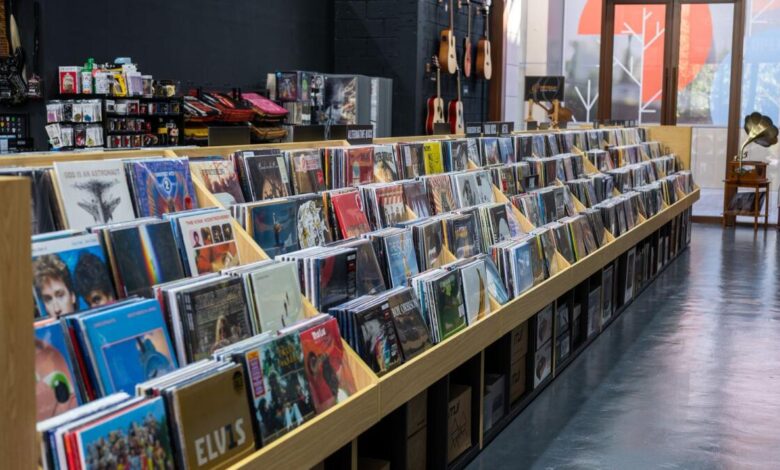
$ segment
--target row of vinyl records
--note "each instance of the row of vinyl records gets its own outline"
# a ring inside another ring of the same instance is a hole
[[[582,161],[577,155],[565,154],[542,158],[514,155],[522,136],[501,138],[459,139],[401,144],[300,150],[284,152],[274,149],[237,152],[227,161],[215,157],[195,160],[152,158],[95,162],[57,162],[53,168],[2,168],[0,174],[28,176],[35,181],[33,197],[33,233],[44,233],[66,228],[83,229],[93,224],[119,222],[198,206],[190,178],[190,172],[203,180],[207,187],[226,207],[235,204],[374,183],[384,183],[485,166],[504,166],[499,169],[490,169],[494,183],[509,195],[549,185],[557,179],[568,180],[583,174]],[[606,157],[603,150],[587,150],[589,160],[609,171],[616,165],[603,166],[603,161],[614,161],[620,166],[659,157],[662,149],[658,142],[645,142],[624,148],[609,148],[616,155],[628,151],[641,157],[629,159]],[[658,169],[670,174],[676,167],[671,155],[663,165],[657,160]],[[501,141],[508,150],[495,158],[489,156]],[[558,139],[556,134],[538,134],[542,138]]]
[[[266,333],[219,347],[209,357],[171,372],[176,363],[167,337],[159,305],[153,300],[131,299],[68,321],[80,333],[104,344],[100,367],[112,363],[112,355],[136,369],[130,358],[139,357],[143,368],[156,371],[148,380],[38,423],[42,438],[43,468],[211,468],[228,466],[356,392],[356,386],[339,340],[339,326],[344,312],[335,312],[336,318],[322,314],[281,329],[277,334]],[[511,333],[510,403],[546,382],[569,355],[607,326],[618,306],[626,304],[677,252],[690,242],[691,228],[688,210],[599,272],[597,281],[588,281],[585,296],[563,297],[547,306]],[[356,306],[391,312],[393,320],[405,317],[419,323],[415,311],[418,304],[408,289],[399,289],[372,300],[366,298]],[[425,338],[411,337],[401,353],[386,342],[394,335],[392,328],[377,333],[378,343],[370,344],[377,359],[425,349]],[[448,445],[448,461],[452,461],[473,439],[461,437],[465,446]],[[106,320],[117,314],[132,320],[133,326]],[[395,324],[397,332],[415,330],[401,320]],[[143,331],[141,339],[121,340],[135,334],[127,328]],[[263,266],[283,265],[268,260]],[[463,269],[475,261],[460,263]],[[205,414],[197,410],[212,410]]]
[[[49,318],[37,326],[47,329],[81,312],[99,309],[115,300],[139,295],[159,298],[168,331],[172,332],[178,362],[184,364],[206,358],[217,345],[281,328],[304,318],[300,294],[304,293],[321,312],[336,309],[345,302],[370,300],[384,290],[412,285],[418,298],[426,298],[425,291],[449,284],[447,292],[462,292],[458,322],[447,322],[443,304],[420,302],[420,315],[436,343],[485,313],[489,294],[500,305],[562,269],[557,254],[572,264],[605,244],[605,226],[616,236],[631,228],[643,217],[651,217],[666,203],[674,203],[676,191],[689,192],[693,186],[688,175],[680,173],[603,202],[579,213],[566,186],[545,187],[530,197],[519,196],[516,201],[528,214],[549,213],[554,222],[533,230],[523,227],[509,204],[500,202],[483,204],[372,232],[368,231],[329,247],[310,247],[297,252],[276,254],[283,259],[298,262],[238,267],[237,248],[228,210],[212,208],[164,214],[162,218],[144,218],[129,222],[91,227],[89,234],[71,230],[33,236],[34,293],[38,317]],[[81,376],[68,381],[85,401],[117,390],[114,380],[81,371]],[[376,363],[367,346],[374,339],[349,333],[344,336],[379,373],[395,365]],[[448,265],[455,258],[471,260],[465,264]],[[137,376],[128,375],[130,387]],[[202,277],[180,281],[189,275]],[[491,257],[470,258],[485,253]],[[82,358],[72,362],[90,363]]]

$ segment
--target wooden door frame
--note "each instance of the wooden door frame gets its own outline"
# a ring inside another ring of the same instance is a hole
[[[504,96],[505,65],[506,63],[506,46],[505,46],[507,27],[507,18],[508,10],[505,5],[511,0],[493,0],[489,19],[490,24],[491,57],[493,74],[488,84],[488,119],[491,121],[503,121]]]

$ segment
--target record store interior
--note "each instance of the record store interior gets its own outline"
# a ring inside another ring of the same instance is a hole
[[[298,469],[302,470],[689,469],[780,469],[780,298],[778,291],[780,60],[780,2],[765,0],[195,0],[186,1],[0,0],[0,224],[0,391],[0,467],[49,470]]]

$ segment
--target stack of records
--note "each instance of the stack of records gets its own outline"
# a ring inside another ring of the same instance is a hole
[[[593,178],[589,177],[572,180],[566,182],[566,185],[574,196],[584,205],[588,207],[601,202],[596,191],[596,186]]]
[[[502,164],[511,164],[516,162],[514,147],[512,137],[498,137],[498,142],[500,158]]]
[[[303,292],[318,311],[325,311],[329,308],[355,298],[357,293],[357,252],[356,248],[340,247],[315,247],[282,255],[276,258],[285,261],[295,261],[298,265],[298,270],[303,281],[302,288]]]
[[[502,164],[498,138],[494,137],[483,137],[479,139],[481,158],[485,166],[490,166]]]
[[[492,179],[488,170],[480,170],[455,173],[448,175],[452,184],[452,192],[455,198],[457,207],[464,208],[482,204],[495,202],[495,197],[493,192]],[[432,182],[430,188],[436,192],[437,185]]]
[[[227,209],[208,208],[184,212],[165,214],[164,219],[171,221],[184,265],[185,273],[189,276],[195,276],[215,272],[232,267],[237,266],[239,261],[237,244],[234,238],[232,221],[230,213]]]
[[[590,161],[599,171],[603,172],[611,170],[618,166],[615,161],[612,160],[612,156],[609,152],[599,149],[592,150],[587,150],[586,155]]]
[[[487,275],[486,256],[480,256],[470,259],[462,260],[452,264],[447,269],[460,271],[463,297],[467,323],[470,325],[489,314],[491,310],[490,297],[488,286],[489,280]]]
[[[175,468],[177,459],[172,445],[168,412],[163,398],[132,398],[126,393],[117,393],[70,411],[54,418],[39,422],[37,428],[42,434],[42,458],[45,469],[88,468],[132,468],[134,461],[139,469],[142,461],[155,468]]]
[[[478,211],[474,209],[472,210],[467,210],[443,216],[442,221],[444,225],[445,246],[456,258],[461,259],[469,258],[477,255],[483,252],[484,247],[479,236],[478,223]]]
[[[446,172],[453,172],[464,171],[469,168],[469,139],[454,139],[442,141],[442,147],[444,156],[445,168]],[[478,153],[476,158],[479,158]]]
[[[521,235],[522,231],[510,205],[502,203],[494,203],[477,206],[475,212],[480,230],[479,235],[483,248],[495,243],[513,238]]]
[[[357,277],[357,296],[377,294],[386,290],[387,286],[385,279],[386,265],[387,260],[382,256],[381,258],[377,256],[377,251],[384,256],[384,248],[382,245],[381,250],[376,250],[374,243],[370,238],[371,232],[365,236],[366,238],[348,240],[336,242],[328,246],[337,246],[355,249],[357,254],[357,265],[356,269]]]
[[[467,326],[467,320],[462,290],[462,280],[460,270],[433,269],[417,276],[410,281],[420,303],[421,310],[430,330],[431,339],[434,344],[441,342]]]
[[[400,166],[403,170],[403,174],[405,178],[412,179],[426,174],[425,172],[423,152],[424,151],[422,143],[398,143],[398,150],[399,158],[402,163]]]
[[[411,228],[390,228],[366,234],[366,236],[372,243],[383,273],[383,278],[387,280],[387,286],[391,288],[406,286],[409,279],[419,273],[415,244]]]
[[[362,199],[369,224],[376,229],[394,226],[401,222],[410,221],[413,217],[411,212],[407,210],[404,194],[404,184],[400,182],[392,183],[378,183],[362,186],[359,188],[362,195]]]
[[[328,219],[325,214],[323,198],[315,194],[310,194],[243,204],[237,204],[232,207],[233,215],[247,230],[257,243],[270,257],[305,248],[324,245],[331,240],[331,229]]]
[[[402,168],[399,164],[398,156],[396,152],[396,147],[392,145],[376,145],[374,148],[374,181],[380,183],[388,183],[402,179]]]
[[[407,288],[399,288],[374,296],[363,296],[330,309],[329,313],[337,319],[344,338],[373,371],[381,375],[415,356],[429,347],[431,343],[428,330],[420,312],[419,305],[411,289]]]
[[[458,206],[452,190],[450,175],[446,174],[422,177],[422,181],[424,182],[429,201],[434,214],[439,214],[455,210]]]
[[[527,166],[527,163],[523,162],[520,164],[508,165],[504,166],[492,167],[490,171],[493,183],[502,193],[508,197],[518,194],[521,190],[522,187],[518,186],[517,174],[518,166],[523,164]]]
[[[444,229],[440,218],[430,218],[415,221],[409,226],[412,230],[415,251],[417,256],[417,263],[420,272],[439,267],[447,263],[448,259],[444,243]]]
[[[186,210],[198,207],[198,203],[191,177],[188,158],[153,158],[145,159],[128,160],[125,164],[136,207],[136,212],[139,217],[158,216],[166,213]]]
[[[560,272],[563,268],[557,257],[558,250],[554,231],[548,226],[540,227],[533,230],[530,235],[538,237],[539,243],[543,257],[545,270],[545,277],[548,278]]]
[[[242,189],[242,184],[234,161],[230,160],[210,158],[200,158],[189,162],[193,177],[201,181],[209,192],[214,195],[223,207],[229,207],[235,204],[246,202],[246,198]]]
[[[545,267],[541,248],[537,237],[527,236],[519,239],[498,243],[490,247],[491,256],[494,261],[505,287],[512,297],[516,297],[532,287],[545,280]]]
[[[644,210],[640,213],[646,218],[654,216],[663,209],[663,202],[664,202],[662,186],[660,182],[655,182],[648,185],[642,186],[635,189],[640,195],[640,207]]]
[[[670,155],[666,156],[663,156],[652,159],[652,162],[655,166],[655,175],[662,176],[669,175],[676,172],[676,167],[677,161],[675,155]]]
[[[237,170],[245,201],[258,201],[289,196],[293,193],[289,178],[288,165],[281,151],[277,149],[260,149],[262,150],[238,151],[230,156]]]
[[[418,180],[406,180],[402,182],[403,188],[404,201],[406,205],[412,212],[416,216],[421,218],[428,217],[432,214],[431,205],[426,190],[425,182]]]
[[[637,142],[640,146],[641,151],[643,151],[645,156],[650,159],[656,159],[662,157],[664,154],[664,150],[661,143],[656,141],[652,141],[650,142]]]
[[[332,229],[333,239],[346,239],[360,236],[370,231],[370,225],[367,218],[359,190],[355,189],[350,189],[346,190],[336,190],[323,193],[323,200],[328,212],[327,220],[331,223]]]
[[[289,165],[293,191],[296,194],[301,194],[318,193],[326,189],[326,185],[324,173],[322,166],[320,153],[318,149],[302,149],[284,152],[285,158]]]
[[[511,199],[512,204],[530,221],[532,225],[537,226],[543,225],[543,221],[539,204],[539,199],[536,192],[532,192],[514,196]]]

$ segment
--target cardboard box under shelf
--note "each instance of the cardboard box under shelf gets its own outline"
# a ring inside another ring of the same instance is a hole
[[[423,427],[411,436],[407,438],[406,449],[406,470],[425,470],[427,463],[427,427]]]
[[[425,428],[427,424],[427,391],[425,391],[412,398],[406,405],[406,436],[407,438],[418,432],[420,430]]]
[[[448,409],[447,446],[447,462],[451,464],[457,457],[470,448],[472,444],[471,439],[471,402],[472,390],[470,386],[455,384],[450,387],[450,397]]]
[[[358,460],[358,470],[390,470],[391,466],[389,461],[379,459],[360,457]]]
[[[485,374],[485,390],[483,402],[483,432],[487,431],[505,415],[506,411],[505,403],[506,375],[494,374]]]
[[[511,351],[510,355],[511,357],[510,362],[515,362],[526,355],[528,348],[528,322],[525,322],[511,331]]]
[[[510,367],[510,381],[509,386],[510,404],[516,402],[525,393],[527,386],[527,356],[523,356],[517,361],[512,363]]]

